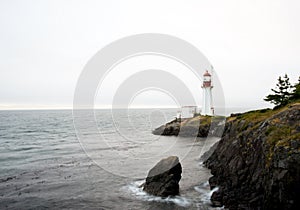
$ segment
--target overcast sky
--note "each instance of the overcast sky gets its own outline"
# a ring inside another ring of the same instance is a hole
[[[300,3],[296,0],[250,0],[246,1],[242,0],[184,0],[153,0],[149,1],[141,0],[80,1],[72,0],[33,1],[29,0],[0,0],[0,109],[23,108],[63,108],[72,106],[74,90],[79,76],[84,66],[94,54],[106,45],[116,40],[130,35],[142,33],[160,33],[172,35],[188,41],[199,49],[210,61],[221,81],[225,96],[227,107],[249,107],[256,108],[268,106],[263,100],[264,96],[270,92],[270,88],[274,87],[278,76],[288,74],[294,83],[300,74]],[[157,105],[168,106],[169,102],[163,95],[152,93],[138,99],[136,104],[147,106],[155,97]],[[106,84],[107,91],[106,98],[100,106],[107,106],[113,90],[114,76]],[[194,93],[198,95],[197,88]]]

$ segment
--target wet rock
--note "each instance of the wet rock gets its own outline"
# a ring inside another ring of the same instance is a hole
[[[222,202],[223,196],[222,191],[220,190],[216,191],[212,194],[211,201],[212,199],[212,206],[215,207],[222,207],[223,205],[223,200]]]
[[[152,132],[154,135],[158,135],[173,136],[171,135],[177,136],[179,134],[180,128],[180,123],[182,122],[177,119],[176,119],[172,121],[171,121],[168,123],[157,128],[152,131]]]
[[[145,182],[143,190],[152,195],[164,197],[170,196],[174,196],[179,194],[179,182],[181,178],[182,168],[180,163],[178,157],[174,156],[170,156],[170,157],[163,159],[156,164],[149,172]]]

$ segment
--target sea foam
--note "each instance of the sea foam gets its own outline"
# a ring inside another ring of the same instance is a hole
[[[146,181],[144,180],[140,180],[131,183],[123,188],[123,189],[128,191],[137,198],[144,201],[153,201],[160,202],[173,203],[179,206],[184,207],[189,207],[191,204],[191,200],[186,198],[182,196],[170,196],[165,198],[157,196],[149,195],[148,193],[144,192],[142,187],[140,186]]]

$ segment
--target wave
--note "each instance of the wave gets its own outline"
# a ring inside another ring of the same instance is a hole
[[[132,183],[131,183],[123,188],[124,190],[128,191],[132,194],[137,198],[144,201],[152,201],[169,203],[173,203],[179,206],[184,207],[188,207],[192,204],[191,200],[186,198],[182,196],[170,196],[165,198],[157,196],[149,195],[148,193],[144,192],[141,186],[145,181],[146,180],[140,180]]]
[[[12,149],[10,150],[13,151],[25,151],[37,149],[43,148],[40,146],[34,146],[32,147],[23,147]]]
[[[210,205],[212,204],[210,199],[212,195],[215,191],[218,191],[219,187],[215,187],[214,189],[210,190],[210,186],[208,180],[207,182],[200,184],[202,185],[196,186],[194,188],[195,190],[200,193],[200,198],[201,202],[207,205],[208,205],[212,206]],[[216,208],[213,209],[219,210],[224,209],[224,207],[218,207]]]

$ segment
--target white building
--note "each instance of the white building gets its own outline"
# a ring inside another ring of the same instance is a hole
[[[181,118],[190,118],[194,117],[194,116],[197,112],[197,106],[183,106],[182,108],[181,106],[180,117]]]
[[[207,71],[206,71],[203,76],[203,83],[202,87],[203,91],[203,103],[202,108],[201,115],[210,115],[210,116],[214,115],[214,111],[212,97],[212,90],[213,86],[212,85],[211,74]]]

